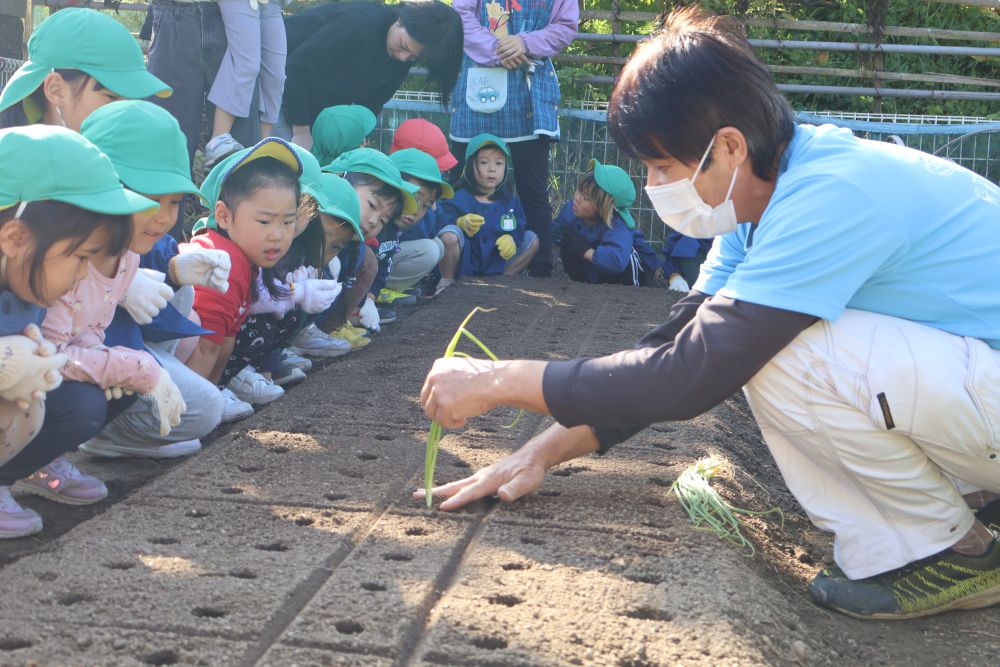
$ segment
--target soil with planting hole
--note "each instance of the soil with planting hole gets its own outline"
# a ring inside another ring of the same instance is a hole
[[[788,491],[740,394],[690,422],[655,425],[602,457],[591,456],[555,467],[538,493],[509,505],[486,499],[450,516],[411,500],[409,493],[423,482],[423,442],[428,428],[417,399],[424,376],[466,314],[476,305],[497,310],[477,314],[469,328],[501,358],[563,359],[609,353],[629,346],[662,319],[676,295],[662,288],[637,289],[522,278],[462,283],[402,314],[363,351],[319,364],[306,381],[247,421],[227,426],[205,439],[203,452],[188,461],[97,460],[85,454],[71,455],[81,468],[107,481],[110,499],[90,507],[74,507],[18,496],[42,515],[46,530],[30,539],[0,540],[0,586],[14,602],[0,637],[0,664],[161,664],[304,665],[344,664],[553,665],[991,665],[1000,651],[1000,608],[904,622],[863,622],[817,608],[807,600],[806,584],[832,557],[831,540],[813,527]],[[549,419],[500,408],[443,436],[435,479],[439,484],[463,478],[520,445],[549,424]],[[770,513],[743,517],[755,553],[693,528],[669,489],[685,468],[707,454],[725,462],[725,472],[712,484],[735,507]],[[137,607],[127,615],[113,612],[125,597]],[[683,382],[662,391],[684,391]]]

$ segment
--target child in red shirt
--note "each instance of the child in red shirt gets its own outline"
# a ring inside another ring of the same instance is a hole
[[[213,289],[196,287],[194,307],[204,328],[212,330],[214,334],[202,336],[187,363],[188,367],[213,382],[219,382],[233,349],[236,335],[249,314],[249,306],[256,298],[257,270],[265,271],[264,284],[270,289],[280,289],[269,277],[270,270],[288,250],[294,236],[300,188],[301,162],[289,144],[277,138],[267,138],[255,146],[236,153],[217,165],[209,174],[201,189],[213,209],[208,219],[190,243],[202,248],[222,250],[231,257],[229,289],[223,294]]]

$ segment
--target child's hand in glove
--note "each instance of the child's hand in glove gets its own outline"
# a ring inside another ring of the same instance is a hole
[[[165,274],[149,269],[139,269],[119,303],[119,305],[127,310],[137,324],[143,325],[151,323],[154,317],[165,307],[174,294],[170,286],[165,284]]]
[[[231,266],[230,256],[222,250],[191,248],[177,255],[170,260],[169,266],[177,284],[182,285],[193,285],[209,287],[223,293],[227,292],[229,286],[228,282]]]
[[[61,370],[68,360],[66,354],[57,354],[54,346],[43,339],[37,325],[32,324],[25,328],[24,335],[0,336],[0,399],[13,402],[21,409],[27,409],[30,402],[43,400],[44,394],[57,388],[62,382]]]
[[[343,286],[334,280],[308,279],[302,282],[295,282],[294,293],[294,302],[302,308],[306,313],[315,314],[325,311],[332,305],[341,292]]]
[[[376,306],[373,299],[368,296],[359,311],[359,317],[361,325],[368,329],[376,332],[380,331],[380,317]]]
[[[181,416],[186,409],[186,405],[179,390],[166,370],[161,367],[159,378],[153,390],[148,394],[143,395],[144,400],[148,401],[152,406],[159,419],[161,437],[169,434],[172,428],[180,422]]]
[[[501,257],[505,260],[509,260],[516,254],[517,250],[516,244],[512,236],[508,234],[505,234],[498,238],[495,244],[499,251]]]
[[[477,233],[483,225],[485,221],[482,215],[474,214],[467,214],[460,217],[456,220],[456,225],[464,232],[466,236],[471,237]]]
[[[668,286],[670,290],[680,292],[686,293],[690,291],[690,287],[684,278],[679,274],[676,273],[671,275],[668,282]]]

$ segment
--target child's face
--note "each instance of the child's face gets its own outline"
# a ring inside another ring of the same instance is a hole
[[[354,230],[350,224],[333,216],[322,213],[320,215],[322,223],[324,235],[324,242],[323,263],[327,263],[340,253],[355,237]]]
[[[294,190],[282,187],[261,187],[237,204],[235,211],[230,211],[223,201],[217,202],[215,216],[219,226],[227,231],[230,239],[240,247],[252,265],[262,268],[271,268],[287,253],[295,234],[297,211],[297,203]]]
[[[96,79],[89,78],[79,87],[72,85],[77,82],[66,81],[58,72],[52,72],[46,77],[45,90],[48,102],[61,111],[61,119],[69,129],[79,132],[83,122],[93,111],[111,102],[124,99],[104,87],[99,89]]]
[[[105,229],[96,230],[81,245],[70,251],[75,239],[64,239],[52,244],[46,252],[40,269],[37,284],[41,298],[36,297],[30,286],[30,269],[35,249],[35,236],[26,225],[19,220],[12,220],[0,228],[0,248],[8,260],[6,276],[7,287],[23,300],[44,307],[51,307],[85,277],[90,260],[103,252],[109,238]]]
[[[572,207],[574,216],[582,220],[587,223],[593,223],[600,222],[598,211],[594,203],[580,190],[576,190],[574,194]]]
[[[163,237],[176,223],[179,207],[183,199],[183,194],[176,193],[164,195],[143,195],[148,198],[158,202],[159,208],[132,214],[132,237],[129,246],[129,250],[141,255],[148,253],[159,239]]]
[[[419,191],[414,195],[418,204],[418,209],[415,214],[401,216],[397,224],[402,228],[407,228],[420,221],[434,205],[435,201],[435,189],[424,182],[414,178],[404,178],[409,182],[419,186]]]
[[[375,239],[389,221],[395,208],[396,202],[392,197],[384,197],[377,194],[375,186],[367,185],[356,185],[355,190],[358,196],[361,208],[361,216],[360,225],[366,240]]]
[[[476,182],[486,194],[492,194],[503,181],[506,169],[506,158],[503,152],[493,147],[487,147],[478,151],[474,159],[474,167]]]

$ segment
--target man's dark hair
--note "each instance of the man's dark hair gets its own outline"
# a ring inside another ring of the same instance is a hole
[[[441,93],[443,103],[446,105],[458,78],[463,57],[464,37],[461,19],[455,10],[438,0],[424,0],[417,2],[401,2],[398,6],[398,19],[401,26],[406,29],[410,36],[424,47],[417,61],[426,65],[428,71],[427,82]]]
[[[612,94],[608,114],[608,125],[611,136],[626,153],[641,159],[658,159],[667,155],[687,164],[700,160],[716,131],[727,126],[738,128],[745,137],[754,174],[763,180],[773,180],[777,172],[777,159],[783,146],[791,139],[794,128],[792,109],[750,47],[741,25],[731,18],[716,16],[693,5],[670,12],[651,38],[640,45],[624,68]]]

